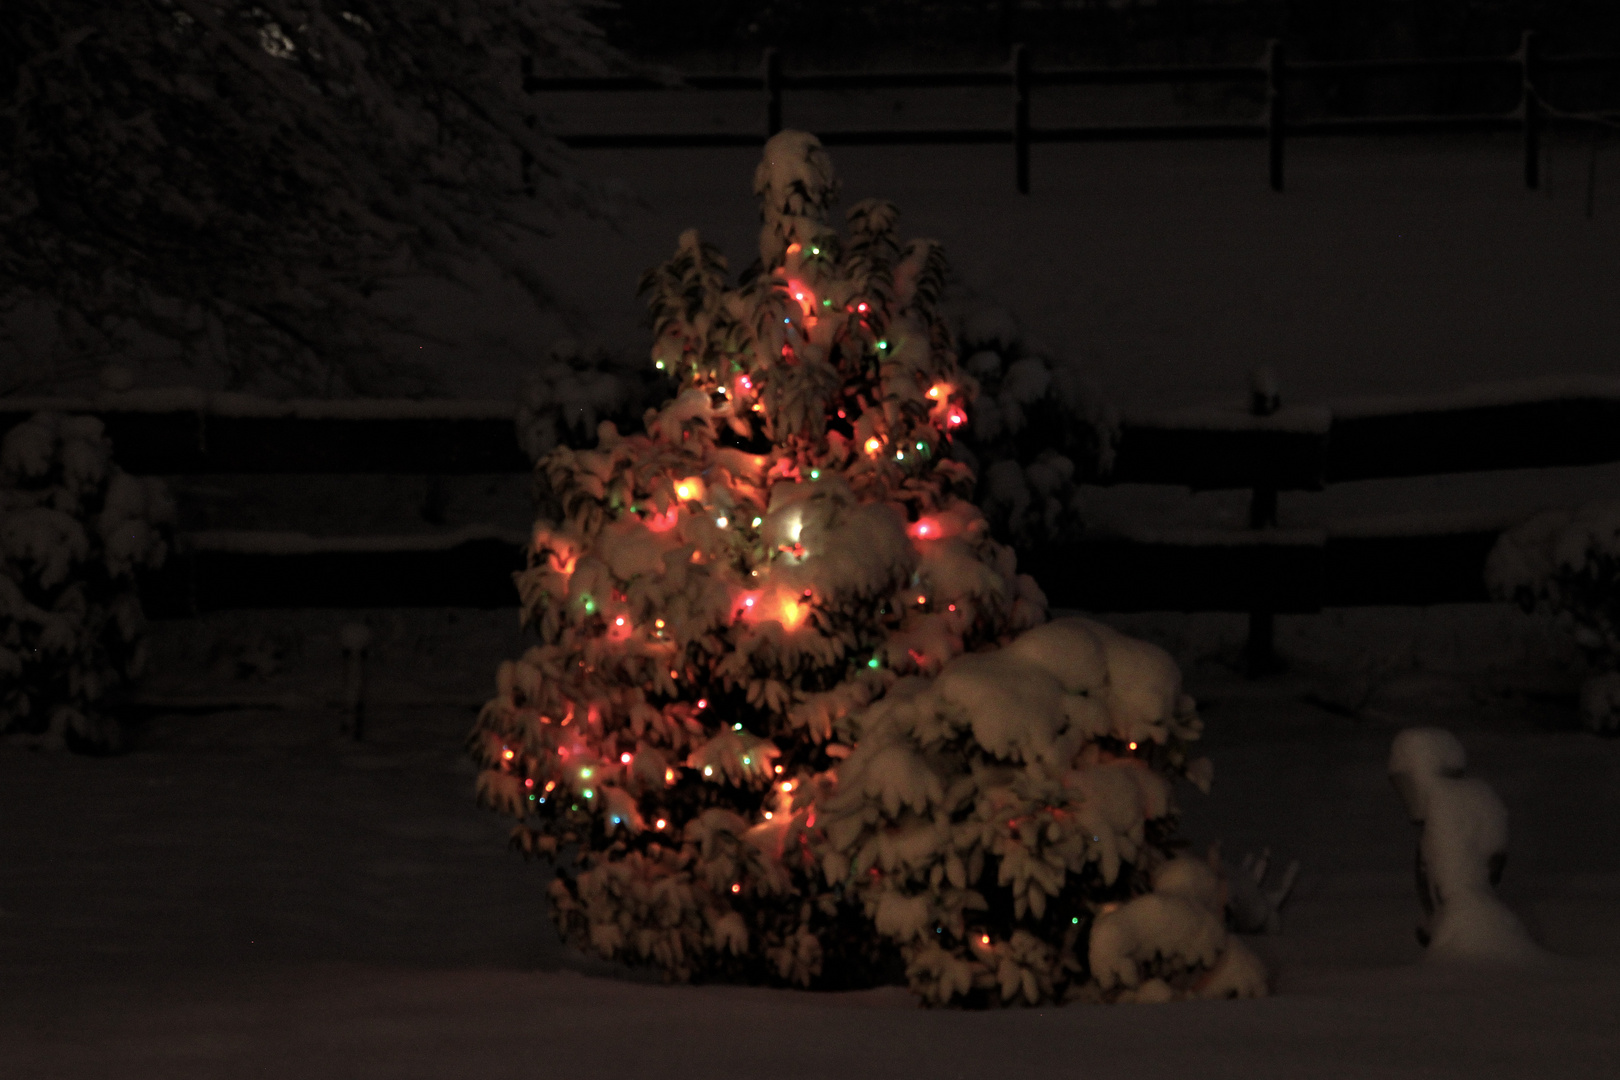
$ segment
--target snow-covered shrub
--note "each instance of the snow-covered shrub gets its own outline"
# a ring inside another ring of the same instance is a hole
[[[991,304],[969,307],[958,323],[958,348],[965,368],[976,382],[977,405],[957,441],[956,454],[974,469],[978,479],[975,497],[998,539],[1024,547],[1074,536],[1084,524],[1080,483],[1109,471],[1119,431],[1119,414],[1074,361],[1057,357],[1027,341],[1012,314]]]
[[[130,477],[111,462],[111,446],[98,419],[41,413],[12,428],[0,443],[0,733],[18,733],[89,750],[114,748],[120,739],[117,723],[101,708],[107,696],[141,673],[144,620],[135,585],[136,571],[160,565],[168,551],[167,530],[174,512],[168,493],[158,480]]]
[[[900,942],[912,986],[929,1002],[1012,1000],[1034,1003],[1072,996],[1134,999],[1146,982],[1157,981],[1148,996],[1263,991],[1264,981],[1236,977],[1237,959],[1221,977],[1210,975],[1232,949],[1224,926],[1225,894],[1212,868],[1197,862],[1214,886],[1189,890],[1186,873],[1153,874],[1166,867],[1174,816],[1171,778],[1189,774],[1207,784],[1209,763],[1187,757],[1202,728],[1173,661],[1159,648],[1083,618],[1068,618],[1028,630],[998,650],[955,656],[933,677],[906,677],[848,723],[855,751],[835,769],[835,783],[822,804],[825,873],[861,898],[879,931]]]
[[[1492,592],[1501,599],[1515,601],[1526,611],[1543,613],[1569,633],[1598,672],[1581,694],[1581,715],[1586,726],[1599,733],[1620,735],[1620,681],[1615,676],[1620,667],[1620,501],[1596,501],[1570,511],[1545,512],[1502,534],[1489,557],[1485,574]]]
[[[582,449],[594,445],[600,422],[609,421],[619,428],[630,427],[650,407],[666,399],[673,383],[637,362],[633,365],[604,348],[588,346],[568,338],[553,344],[544,360],[527,375],[520,390],[517,423],[518,444],[536,462],[562,444]]]
[[[789,131],[770,140],[754,181],[763,208],[759,268],[731,287],[722,256],[691,230],[644,282],[654,319],[653,365],[676,378],[678,395],[646,413],[642,435],[602,423],[593,449],[559,446],[539,462],[554,514],[537,521],[519,593],[539,645],[504,665],[471,737],[482,800],[517,819],[513,844],[557,863],[551,910],[565,937],[582,947],[681,979],[728,979],[832,987],[908,979],[932,1001],[1048,1000],[1087,982],[1087,936],[1101,907],[1146,893],[1173,821],[1169,778],[1206,769],[1185,759],[1199,725],[1170,659],[1155,648],[1084,621],[1045,625],[1045,600],[969,499],[974,475],[948,451],[974,407],[975,382],[959,369],[939,303],[946,268],[936,243],[898,240],[894,206],[872,199],[853,206],[843,233],[826,220],[838,186],[818,141]],[[1175,958],[1178,991],[1226,955],[1224,932],[1195,955],[1145,928],[1128,948],[1151,971],[1159,951]],[[1135,985],[1109,953],[1118,985],[1097,994],[1119,996]]]

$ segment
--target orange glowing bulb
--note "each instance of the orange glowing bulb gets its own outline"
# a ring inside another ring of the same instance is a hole
[[[882,449],[882,440],[875,436],[867,439],[864,444],[864,448],[868,454],[876,454]]]
[[[692,498],[692,489],[690,485],[684,483],[677,486],[676,491],[679,497],[684,500]]]
[[[627,752],[623,752],[620,756],[621,763],[628,765],[632,759],[631,753]]]
[[[740,892],[741,888],[740,883],[733,883],[731,887],[731,892],[735,894]]]
[[[789,245],[786,249],[786,254],[792,255],[797,253],[801,250],[801,246],[797,241]]]
[[[548,781],[544,789],[548,793],[554,790],[556,786],[556,781]]]
[[[623,616],[620,616],[615,618],[615,625],[621,627],[625,625],[625,620]]]
[[[666,783],[673,783],[675,780],[675,774],[673,768],[666,768],[665,777]]]
[[[515,751],[509,748],[503,749],[503,758],[509,761],[515,758]]]
[[[1138,744],[1135,740],[1128,743],[1128,749],[1134,752],[1137,748]]]
[[[700,698],[696,704],[697,709],[702,710],[708,708],[708,700],[705,698]]]
[[[772,812],[766,810],[763,815],[766,820],[772,820],[773,816]]]
[[[662,619],[655,619],[655,628],[662,629],[665,625],[665,621]]]
[[[926,596],[922,595],[919,595],[916,601],[918,605],[925,605],[927,600]]]
[[[781,774],[784,770],[782,765],[777,765],[774,770],[777,774]]]
[[[661,830],[665,828],[667,824],[666,819],[660,818],[655,821],[655,828]]]
[[[791,781],[784,781],[781,786],[781,790],[784,792],[791,792],[794,786]],[[780,771],[781,766],[778,766],[778,771]]]
[[[927,391],[927,397],[936,401],[943,397],[946,391],[946,387],[942,384],[936,384]]]
[[[987,946],[990,944],[990,939],[989,935],[982,935],[980,940],[982,945]]]

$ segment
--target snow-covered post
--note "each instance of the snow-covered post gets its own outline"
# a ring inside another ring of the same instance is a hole
[[[1274,613],[1269,610],[1250,610],[1246,651],[1246,670],[1251,679],[1275,670],[1274,639]],[[1269,367],[1260,367],[1251,372],[1249,411],[1253,416],[1270,416],[1280,409],[1280,391],[1275,374]],[[1278,493],[1275,486],[1257,485],[1252,492],[1249,517],[1250,528],[1257,530],[1276,527]]]
[[[1493,892],[1505,868],[1507,841],[1507,810],[1485,781],[1463,777],[1467,753],[1451,732],[1433,727],[1403,729],[1393,742],[1387,770],[1414,823],[1422,826],[1415,862],[1416,884],[1425,917],[1416,934],[1433,959],[1511,962],[1532,961],[1542,956],[1517,918]]]
[[[340,641],[344,658],[344,687],[343,696],[344,716],[341,732],[356,741],[362,741],[364,724],[365,661],[372,633],[364,623],[351,622],[344,625],[340,632]]]

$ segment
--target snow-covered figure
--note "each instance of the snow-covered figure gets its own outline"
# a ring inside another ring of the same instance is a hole
[[[144,619],[135,585],[136,571],[160,565],[166,555],[173,505],[165,488],[157,480],[133,478],[115,466],[99,419],[40,413],[9,430],[0,443],[0,732],[85,750],[109,750],[119,745],[120,729],[103,708],[107,696],[139,675],[144,663]]]
[[[1496,596],[1518,603],[1525,611],[1540,611],[1569,633],[1595,670],[1580,695],[1580,715],[1586,727],[1599,734],[1620,735],[1620,500],[1590,502],[1574,510],[1543,513],[1501,535],[1488,560],[1485,576]]]
[[[651,363],[677,380],[674,399],[646,413],[643,435],[602,424],[595,449],[557,448],[537,468],[555,517],[538,521],[519,592],[539,645],[499,669],[498,688],[472,734],[483,799],[519,819],[513,843],[559,863],[550,900],[561,932],[578,945],[682,979],[730,979],[838,988],[910,979],[930,1000],[1054,997],[1086,979],[1085,937],[1100,906],[1144,891],[1171,826],[1170,776],[1208,772],[1185,757],[1199,724],[1163,652],[1090,622],[1045,623],[1045,600],[969,500],[974,475],[949,452],[974,403],[974,381],[960,370],[938,305],[946,268],[937,243],[898,240],[894,206],[872,199],[850,208],[844,234],[827,222],[837,183],[818,141],[787,131],[769,141],[755,180],[762,211],[759,269],[729,288],[724,258],[693,231],[682,234],[674,258],[643,278],[655,326]],[[1193,959],[1218,963],[1219,947]]]
[[[1388,770],[1413,822],[1423,827],[1416,854],[1416,881],[1425,917],[1417,932],[1431,959],[1522,962],[1542,957],[1516,916],[1497,897],[1494,890],[1504,871],[1507,847],[1507,811],[1490,786],[1480,779],[1463,777],[1467,757],[1460,742],[1444,728],[1408,728],[1395,736]]]

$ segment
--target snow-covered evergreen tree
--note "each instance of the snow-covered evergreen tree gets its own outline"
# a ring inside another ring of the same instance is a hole
[[[1193,770],[1184,750],[1199,726],[1167,655],[1084,621],[1046,624],[1045,600],[971,502],[975,477],[950,451],[973,406],[975,383],[958,365],[940,303],[947,269],[937,243],[900,240],[893,204],[869,199],[850,208],[844,232],[828,220],[839,186],[816,138],[789,130],[770,140],[754,180],[762,215],[758,265],[730,287],[724,257],[691,230],[642,283],[653,315],[652,365],[675,378],[676,394],[630,436],[604,423],[594,449],[557,448],[540,463],[553,515],[538,522],[519,592],[540,644],[499,670],[497,696],[484,707],[472,737],[482,799],[519,819],[513,843],[559,864],[550,899],[564,936],[603,955],[661,968],[668,976],[847,986],[907,978],[929,1001],[1047,1000],[1088,984],[1092,924],[1151,888],[1173,817],[1169,778]],[[1164,971],[1181,991],[1231,953],[1218,916],[1186,904],[1113,935],[1104,994],[1123,993]]]
[[[300,392],[413,393],[432,387],[429,374],[389,352],[389,334],[412,328],[382,315],[370,298],[389,283],[424,273],[462,280],[489,262],[543,305],[550,295],[544,276],[516,252],[518,241],[548,231],[559,212],[595,201],[541,125],[523,87],[524,74],[592,74],[617,63],[576,0],[137,0],[110,5],[89,0],[10,0],[0,34],[0,317],[16,309],[43,311],[56,319],[54,367],[26,354],[0,318],[0,393],[93,372],[111,358],[126,360],[131,344],[168,341],[190,360],[222,370],[232,386]]]
[[[98,419],[41,413],[9,430],[0,444],[0,732],[91,750],[115,749],[121,739],[117,719],[102,708],[108,696],[138,676],[144,663],[144,619],[136,589],[135,572],[160,565],[166,555],[174,507],[165,487],[156,479],[131,477],[111,462],[111,446]]]

